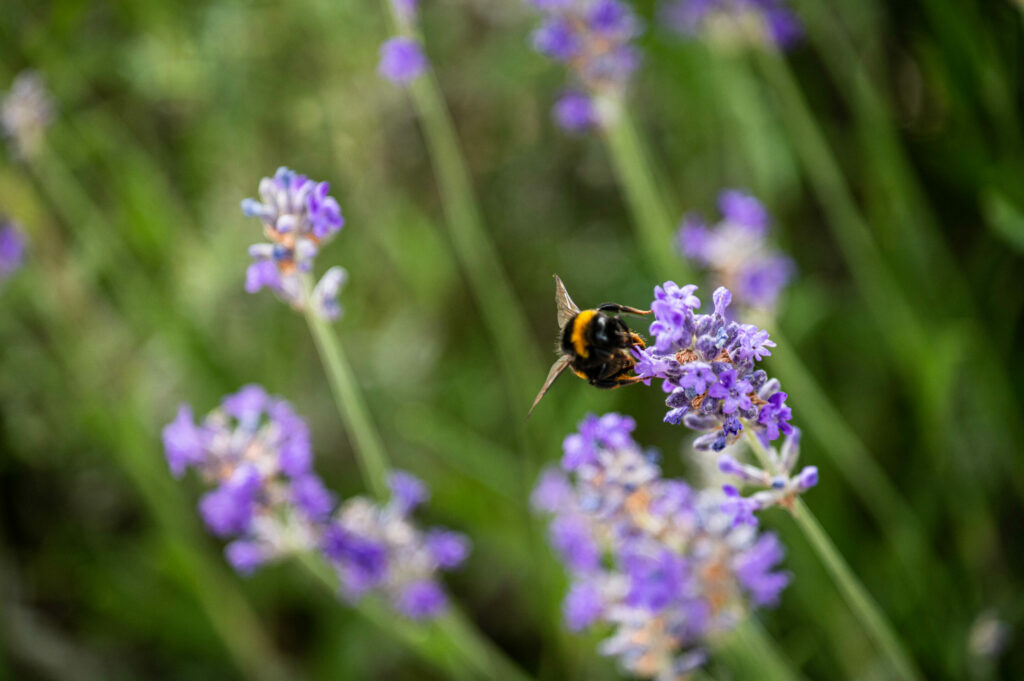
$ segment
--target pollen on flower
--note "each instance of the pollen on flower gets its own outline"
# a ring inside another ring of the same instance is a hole
[[[715,633],[731,629],[755,607],[776,603],[790,576],[775,570],[783,555],[780,541],[770,533],[758,532],[755,526],[738,520],[726,494],[713,490],[696,491],[680,480],[666,479],[648,454],[632,439],[633,420],[616,414],[588,416],[564,443],[563,472],[552,468],[544,472],[533,495],[535,509],[551,514],[550,541],[568,569],[571,585],[563,605],[566,624],[573,632],[602,623],[612,632],[598,647],[603,654],[617,657],[623,668],[643,678],[671,679],[680,678],[706,661],[706,642]]]
[[[733,297],[728,289],[720,286],[713,294],[714,310],[708,314],[697,313],[700,304],[694,284],[681,287],[671,281],[655,287],[655,299],[650,306],[655,318],[649,330],[656,337],[653,346],[634,350],[636,374],[645,380],[662,379],[662,390],[667,393],[665,422],[683,426],[704,433],[693,442],[696,449],[720,452],[736,440],[744,429],[750,429],[769,442],[790,433],[792,413],[777,380],[769,380],[765,371],[756,366],[775,346],[767,332],[751,325],[730,321],[728,308]]]

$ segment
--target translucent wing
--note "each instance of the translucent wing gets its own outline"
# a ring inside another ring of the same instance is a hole
[[[554,382],[558,377],[569,365],[571,360],[566,356],[562,356],[553,364],[543,385],[536,397],[528,413],[529,416],[542,398],[548,391]]]
[[[556,285],[555,298],[557,309],[558,324],[560,329],[564,327],[572,317],[574,317],[580,310],[572,300],[558,275],[554,275]]]

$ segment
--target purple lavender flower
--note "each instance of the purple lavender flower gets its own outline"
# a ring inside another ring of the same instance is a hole
[[[385,41],[380,48],[380,59],[378,65],[378,74],[397,85],[406,85],[422,74],[428,66],[428,61],[419,42],[411,38],[400,36]]]
[[[396,604],[396,609],[410,618],[419,620],[434,617],[443,611],[447,603],[446,596],[438,584],[432,581],[419,581],[406,586],[398,597]]]
[[[271,242],[255,244],[248,249],[253,260],[246,272],[245,290],[251,294],[268,287],[295,308],[300,310],[312,305],[314,310],[328,319],[336,318],[341,311],[335,299],[345,277],[343,268],[331,268],[311,295],[304,280],[309,278],[314,259],[321,245],[344,227],[344,220],[338,202],[328,194],[330,185],[326,182],[317,183],[285,167],[280,167],[272,178],[263,178],[259,185],[260,200],[248,198],[240,203],[246,217],[258,217],[263,222],[265,235]]]
[[[568,132],[582,132],[594,126],[598,121],[597,114],[593,102],[589,96],[579,91],[571,90],[562,94],[555,104],[553,112],[556,123],[564,130]]]
[[[719,287],[713,294],[714,311],[709,315],[696,312],[700,304],[693,285],[680,287],[671,281],[657,287],[651,308],[655,318],[649,329],[655,337],[654,346],[633,352],[638,360],[633,369],[642,379],[662,379],[662,389],[667,393],[665,422],[676,425],[681,424],[703,433],[693,444],[698,449],[720,451],[736,440],[743,429],[750,428],[767,442],[789,433],[792,414],[777,381],[771,380],[756,364],[769,355],[775,344],[763,329],[729,320],[729,309],[733,295],[727,288]],[[571,454],[593,459],[592,447]]]
[[[614,115],[614,102],[620,98],[640,62],[640,53],[632,43],[641,31],[640,23],[630,6],[620,0],[531,0],[531,4],[542,14],[541,22],[531,37],[534,49],[557,62],[565,63],[570,69],[573,80],[579,89],[562,96],[555,105],[554,118],[559,125],[568,131],[575,132],[600,124],[610,123],[609,117]]]
[[[723,488],[729,498],[728,509],[735,514],[737,523],[753,522],[753,512],[774,506],[791,507],[796,496],[817,485],[819,476],[817,466],[808,466],[794,474],[799,452],[800,433],[798,429],[791,428],[780,449],[767,447],[767,463],[769,470],[741,462],[729,454],[723,454],[718,461],[719,470],[736,479],[741,486],[758,488],[758,491],[748,497],[742,497],[736,486],[728,485]]]
[[[39,151],[45,130],[55,119],[54,103],[42,77],[38,72],[27,70],[18,74],[12,84],[11,89],[0,101],[0,132],[8,141],[15,157],[24,159],[31,158]]]
[[[778,540],[770,533],[758,533],[755,525],[735,523],[733,514],[724,509],[728,497],[716,491],[695,491],[682,481],[667,479],[629,435],[630,430],[620,426],[614,439],[594,437],[596,424],[629,423],[620,415],[610,414],[600,418],[589,416],[565,443],[587,442],[591,454],[567,476],[551,468],[543,474],[534,496],[540,508],[552,514],[551,539],[566,565],[571,585],[562,607],[567,625],[573,632],[601,623],[613,633],[599,645],[603,654],[615,656],[628,671],[643,678],[674,678],[704,663],[706,639],[737,624],[753,607],[775,603],[790,577],[775,570],[783,554]]]
[[[703,37],[724,47],[740,46],[789,48],[802,37],[802,27],[798,18],[786,5],[786,0],[670,0],[661,7],[661,20],[670,30],[689,38]]]
[[[370,590],[380,591],[389,600],[397,611],[413,619],[436,616],[445,608],[446,600],[436,581],[439,571],[451,569],[461,564],[470,550],[468,539],[459,533],[435,528],[424,533],[413,524],[410,514],[414,507],[426,500],[428,494],[424,484],[406,472],[395,472],[391,477],[392,499],[383,506],[358,496],[343,503],[329,523],[324,535],[323,552],[339,574],[343,596],[354,601]]]
[[[9,277],[23,264],[25,246],[24,237],[18,227],[12,222],[0,219],[0,284]]]
[[[287,402],[268,394],[260,385],[249,385],[223,399],[221,405],[196,425],[191,407],[181,406],[175,419],[163,429],[163,439],[169,467],[176,478],[194,468],[213,489],[202,496],[198,508],[207,527],[215,536],[233,539],[224,550],[227,561],[241,574],[248,575],[266,563],[299,553],[320,552],[338,574],[342,596],[354,601],[371,591],[380,591],[398,612],[415,619],[431,617],[442,611],[447,600],[436,579],[441,571],[453,569],[465,560],[470,547],[465,535],[439,527],[422,531],[412,523],[410,512],[430,496],[425,484],[406,472],[394,471],[390,476],[392,499],[383,505],[361,497],[353,497],[340,504],[313,470],[312,450],[308,427]]]
[[[745,307],[771,312],[779,295],[793,275],[794,267],[791,259],[779,253],[767,242],[772,220],[763,204],[750,194],[731,189],[721,192],[718,201],[723,220],[709,228],[699,216],[688,214],[684,217],[677,234],[677,245],[684,256],[709,269],[715,281],[733,291]]]

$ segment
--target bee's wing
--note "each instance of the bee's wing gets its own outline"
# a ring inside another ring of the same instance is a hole
[[[554,382],[558,377],[569,365],[571,361],[568,356],[562,356],[553,364],[543,385],[536,397],[528,413],[529,416],[542,398],[548,391]]]
[[[556,284],[555,298],[557,309],[558,324],[560,329],[563,328],[570,319],[580,312],[578,306],[573,302],[561,280],[556,273],[554,277]]]

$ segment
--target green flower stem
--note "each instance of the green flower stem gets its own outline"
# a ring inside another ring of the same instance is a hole
[[[757,621],[748,617],[730,632],[724,634],[715,646],[716,652],[729,659],[740,678],[758,679],[758,681],[797,681],[802,678],[779,652],[777,646],[767,635]]]
[[[808,507],[798,496],[793,503],[792,516],[831,576],[839,591],[868,634],[876,644],[901,679],[908,681],[922,681],[923,678],[879,606],[856,576]],[[769,472],[776,473],[767,451],[750,429],[745,429],[745,438],[761,465]]]
[[[435,74],[430,68],[408,85],[411,99],[421,125],[438,186],[454,252],[466,277],[487,331],[497,349],[496,354],[506,378],[514,405],[521,404],[524,412],[534,397],[534,381],[542,380],[545,370],[530,331],[530,324],[503,266],[496,247],[484,224],[454,125]],[[416,27],[403,22],[390,2],[386,2],[394,29],[400,34],[413,37],[423,42]]]
[[[387,478],[389,467],[383,444],[373,423],[351,368],[338,339],[328,323],[307,305],[303,311],[326,373],[338,412],[351,439],[365,484],[375,497],[382,500],[387,498],[388,492]],[[304,280],[306,300],[310,299],[312,285],[307,276]]]
[[[360,468],[367,486],[378,499],[386,498],[388,465],[383,444],[374,426],[351,369],[336,335],[328,323],[306,305],[305,315],[326,372],[339,413],[354,443]],[[486,640],[467,618],[452,605],[448,613],[428,625],[418,626],[407,623],[397,623],[394,614],[381,613],[374,619],[418,650],[429,652],[435,660],[439,655],[450,657],[446,650],[455,651],[457,661],[478,671],[481,678],[517,681],[528,678],[492,644]],[[304,281],[307,301],[312,289],[308,276]]]
[[[914,571],[922,569],[924,558],[928,550],[921,538],[927,535],[921,526],[916,512],[908,503],[859,437],[828,398],[824,391],[799,358],[794,348],[777,328],[773,326],[772,337],[777,343],[769,361],[774,374],[782,377],[783,383],[798,405],[808,429],[818,438],[865,507],[874,518],[877,526],[887,534],[890,545],[903,563],[910,576],[907,582],[909,588],[921,593],[924,586]]]
[[[380,600],[371,596],[362,599],[356,608],[358,613],[376,625],[384,632],[400,641],[437,668],[448,678],[471,680],[529,681],[530,678],[509,661],[507,657],[489,641],[481,636],[476,628],[454,607],[434,621],[417,623],[397,616]],[[303,567],[333,594],[338,591],[338,580],[332,569],[316,555],[304,554],[299,557]]]
[[[627,111],[623,106],[615,121],[603,131],[615,173],[626,196],[629,209],[633,216],[637,236],[650,267],[661,276],[666,276],[670,273],[684,281],[691,281],[692,274],[674,251],[674,226],[676,221],[672,218],[660,193],[652,168],[650,157]]]

